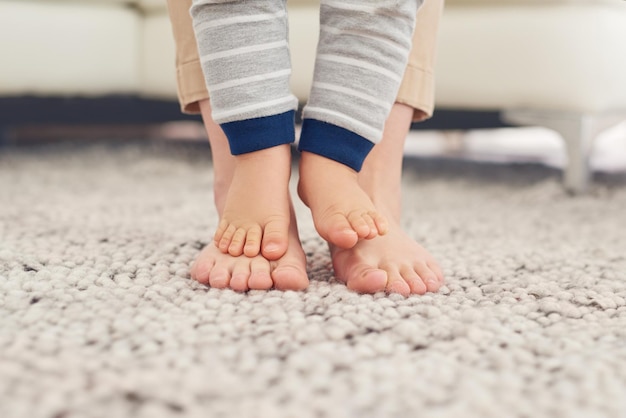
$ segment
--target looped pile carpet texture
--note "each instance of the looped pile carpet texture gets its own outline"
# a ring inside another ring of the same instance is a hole
[[[437,294],[409,297],[354,294],[333,278],[326,246],[316,235],[303,205],[296,206],[312,285],[304,292],[254,291],[243,294],[209,288],[189,280],[188,268],[216,226],[208,148],[199,146],[130,144],[126,145],[66,146],[0,151],[0,416],[4,418],[146,417],[542,417],[625,417],[626,409],[626,175],[601,176],[587,196],[570,197],[561,188],[558,173],[539,166],[501,166],[439,161],[409,161],[405,171],[405,225],[410,234],[429,248],[443,266],[449,283]]]

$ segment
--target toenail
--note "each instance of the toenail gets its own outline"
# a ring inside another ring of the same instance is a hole
[[[209,280],[209,284],[213,287],[220,288],[218,287],[223,287],[226,285],[227,279],[226,277],[220,277],[216,278],[212,278],[212,280]]]
[[[207,277],[208,277],[210,273],[210,269],[204,269],[206,270],[202,270],[202,272],[198,273],[196,270],[195,274],[192,275],[192,278]]]
[[[276,244],[269,244],[264,247],[264,248],[266,252],[275,252],[279,250],[279,246]]]

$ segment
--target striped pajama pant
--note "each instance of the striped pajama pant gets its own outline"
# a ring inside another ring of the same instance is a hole
[[[299,149],[332,159],[359,171],[365,158],[375,143],[381,140],[384,125],[396,97],[408,59],[417,10],[422,0],[321,0],[320,31],[312,89],[303,112],[303,121]],[[191,14],[204,76],[210,96],[214,119],[222,128],[227,136],[232,155],[237,155],[295,142],[294,118],[298,103],[289,88],[290,64],[286,0],[193,0]]]

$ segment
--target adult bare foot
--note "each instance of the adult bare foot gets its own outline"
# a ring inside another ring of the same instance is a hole
[[[387,220],[377,211],[369,197],[358,184],[357,173],[347,166],[321,156],[308,152],[302,152],[299,168],[300,176],[298,186],[298,193],[301,199],[311,210],[316,230],[326,241],[340,248],[348,249],[354,247],[360,239],[372,239],[387,232],[388,226]]]
[[[407,296],[411,294],[423,294],[428,291],[435,292],[442,286],[444,278],[441,269],[429,252],[407,235],[397,221],[390,221],[389,233],[374,240],[360,240],[352,249],[344,249],[330,245],[335,276],[346,283],[349,289],[362,293],[373,293],[384,291],[391,293],[397,293]]]
[[[291,172],[291,153],[289,145],[281,145],[270,148],[233,157],[235,162],[233,175],[225,201],[222,217],[214,237],[215,245],[223,252],[236,257],[244,254],[248,257],[253,257],[261,253],[267,260],[277,260],[285,254],[288,248],[288,233],[290,220],[289,197],[288,185]]]
[[[359,185],[370,198],[374,205],[389,221],[388,234],[369,241],[360,240],[352,249],[344,249],[330,244],[332,259],[336,277],[345,282],[347,287],[360,293],[372,293],[383,291],[405,295],[437,291],[445,280],[441,269],[430,253],[403,231],[400,220],[401,210],[401,180],[404,143],[415,110],[407,105],[395,104],[388,119],[382,141],[375,146],[368,156],[358,177]]]
[[[306,271],[306,258],[299,240],[295,216],[292,208],[289,213],[291,218],[288,234],[288,246],[285,254],[278,260],[270,261],[260,255],[251,258],[244,255],[236,256],[223,253],[212,244],[207,245],[202,251],[191,268],[191,278],[215,288],[230,288],[237,291],[258,290],[266,290],[273,288],[280,290],[304,290],[309,283]]]

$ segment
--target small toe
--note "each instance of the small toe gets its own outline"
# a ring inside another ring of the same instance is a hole
[[[403,267],[400,271],[401,276],[408,285],[412,294],[416,294],[423,295],[428,291],[426,286],[418,274],[412,268],[408,267]]]
[[[209,273],[208,278],[209,285],[214,288],[223,289],[229,286],[231,276],[229,271],[227,269],[223,268],[214,267]]]
[[[379,235],[386,235],[389,230],[389,224],[387,218],[377,212],[371,214],[372,218],[373,218],[376,225],[377,231]]]
[[[228,247],[228,253],[233,256],[237,257],[243,254],[243,249],[246,242],[247,230],[243,228],[238,228],[233,235],[230,243]]]
[[[389,293],[397,293],[402,295],[406,297],[410,295],[411,290],[408,284],[402,277],[400,273],[397,269],[387,269],[388,278],[386,290]]]
[[[232,224],[227,227],[219,240],[218,247],[223,253],[228,253],[228,250],[233,236],[236,231],[236,227]]]
[[[248,288],[248,282],[250,278],[250,271],[241,271],[239,272],[234,272],[230,280],[230,288],[239,292],[245,292]]]
[[[245,245],[243,249],[243,253],[248,257],[255,257],[260,253],[262,236],[262,230],[258,225],[249,229],[247,235]]]
[[[198,258],[194,263],[191,268],[190,273],[191,278],[205,285],[209,283],[209,274],[215,263],[213,259],[207,259],[203,258],[201,253]]]
[[[216,245],[218,245],[224,233],[229,226],[229,222],[224,219],[221,219],[219,223],[217,228],[214,234],[214,241]]]
[[[273,288],[273,282],[270,273],[270,266],[268,261],[262,258],[256,258],[251,261],[250,270],[251,268],[250,276],[248,282],[248,288],[255,290],[267,290]]]
[[[444,275],[442,270],[436,261],[429,261],[428,260],[427,265],[435,274],[441,285],[442,284],[443,285],[445,281]]]
[[[367,213],[363,215],[363,219],[364,219],[368,226],[370,231],[368,236],[364,237],[366,239],[372,239],[378,236],[378,230],[372,214],[368,213]]]
[[[349,214],[347,218],[349,222],[351,227],[356,233],[359,238],[364,239],[370,236],[372,232],[363,213],[353,212]]]
[[[431,270],[425,262],[419,262],[414,267],[415,271],[419,276],[425,285],[429,292],[437,292],[441,286],[441,284],[435,272]]]

